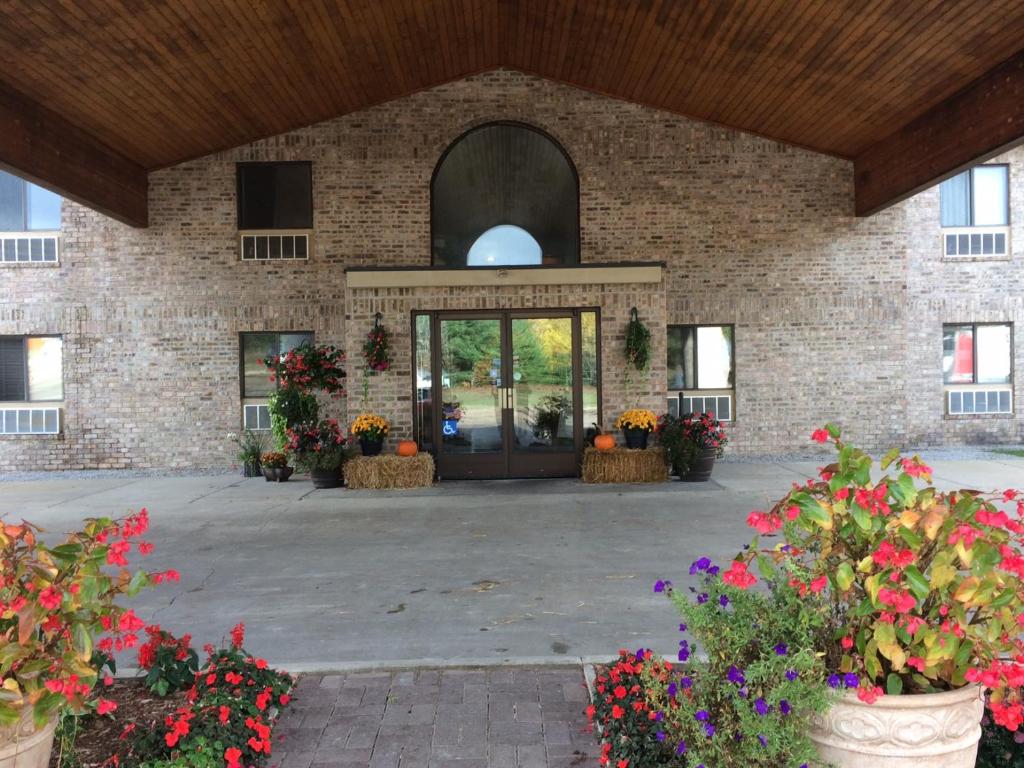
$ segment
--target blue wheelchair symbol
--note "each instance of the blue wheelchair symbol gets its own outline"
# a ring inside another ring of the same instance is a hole
[[[442,432],[445,437],[452,437],[458,435],[458,420],[454,419],[443,419]]]

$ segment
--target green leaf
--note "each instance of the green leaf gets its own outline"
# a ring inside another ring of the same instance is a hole
[[[825,426],[826,430],[833,439],[837,439],[841,436],[841,432],[840,428],[836,425],[828,422]]]
[[[900,455],[900,450],[897,448],[892,448],[881,459],[880,465],[883,470],[887,469]]]
[[[912,592],[918,600],[922,600],[926,599],[931,590],[931,588],[927,580],[916,566],[912,565],[906,568],[905,572]]]
[[[861,530],[866,532],[870,530],[872,525],[870,513],[866,510],[854,502],[850,507],[850,513],[856,523]]]
[[[130,597],[137,595],[141,590],[143,588],[149,584],[149,577],[147,573],[142,570],[135,572],[126,589],[126,594]]]
[[[91,661],[93,650],[93,642],[92,637],[85,625],[81,623],[74,623],[72,630],[72,634],[73,646],[80,659],[84,661]]]
[[[855,576],[851,565],[847,562],[843,562],[837,569],[835,575],[836,584],[839,586],[840,590],[844,592],[848,590],[855,580]]]
[[[918,534],[905,526],[900,526],[898,531],[899,535],[908,546],[916,550],[920,548],[922,544],[922,539]]]
[[[0,702],[0,726],[8,726],[16,724],[20,720],[21,714],[21,709],[11,704]]]
[[[828,512],[814,499],[810,498],[800,504],[802,512],[807,515],[810,520],[826,530],[831,530],[832,526],[832,519]]]
[[[888,695],[897,696],[901,694],[903,689],[903,682],[899,675],[894,673],[890,673],[887,678],[886,685],[886,690]]]

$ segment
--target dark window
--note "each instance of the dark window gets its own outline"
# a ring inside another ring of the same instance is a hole
[[[1009,222],[1008,165],[980,165],[946,180],[940,184],[940,214],[942,227],[1000,226],[1007,226]],[[979,248],[969,251],[965,248],[960,249],[960,253],[982,253],[979,240]]]
[[[11,402],[34,401],[58,401],[63,399],[62,372],[62,338],[55,336],[38,336],[34,337],[0,337],[0,401]]]
[[[242,230],[273,229],[313,229],[312,184],[311,162],[276,162],[271,163],[241,163],[237,165],[238,227]]]
[[[734,389],[734,376],[733,325],[703,326],[682,325],[668,326],[667,355],[668,390]]]
[[[431,240],[433,265],[449,267],[562,265],[579,263],[579,184],[574,165],[558,143],[541,131],[520,123],[493,123],[470,130],[450,146],[437,165],[431,185]]]
[[[1012,326],[1008,324],[948,324],[943,326],[943,378],[945,384],[1008,384],[1012,379]]]
[[[52,192],[6,172],[0,170],[0,232],[49,231],[59,230],[61,226],[61,212],[62,198]]]
[[[270,380],[268,368],[260,361],[264,358],[283,354],[304,344],[312,344],[314,336],[312,332],[257,332],[259,333],[241,333],[241,389],[243,398],[256,398],[265,397],[275,390],[275,386]]]

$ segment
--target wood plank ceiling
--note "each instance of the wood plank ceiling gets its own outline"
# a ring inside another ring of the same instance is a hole
[[[56,113],[141,168],[151,170],[354,111],[469,74],[501,66],[519,69],[575,86],[740,129],[851,160],[958,92],[1024,48],[1024,2],[1017,0],[251,0],[5,0],[0,3],[0,83]],[[16,168],[14,160],[0,153],[0,162]]]

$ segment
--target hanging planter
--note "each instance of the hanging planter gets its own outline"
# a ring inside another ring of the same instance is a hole
[[[381,323],[383,313],[377,312],[374,317],[374,326],[368,334],[363,346],[363,353],[368,371],[381,372],[388,370],[391,366],[390,353],[389,334]]]
[[[638,319],[638,311],[635,306],[631,311],[631,318],[627,327],[625,343],[625,355],[627,363],[638,371],[646,371],[650,361],[651,331]]]

